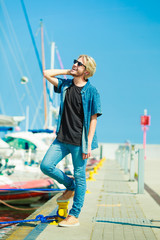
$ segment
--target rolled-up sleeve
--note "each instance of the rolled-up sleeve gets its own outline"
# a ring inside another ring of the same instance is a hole
[[[54,85],[54,92],[59,93],[61,93],[61,88],[64,83],[66,80],[61,78],[57,78],[58,80],[58,85],[56,88]]]
[[[91,115],[93,115],[97,114],[97,117],[101,116],[102,114],[101,106],[100,95],[98,91],[96,90],[95,89],[92,100],[92,104]]]

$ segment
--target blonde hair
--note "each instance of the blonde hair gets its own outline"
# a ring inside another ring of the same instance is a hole
[[[78,58],[83,58],[84,62],[85,67],[86,65],[86,70],[90,73],[86,75],[85,79],[86,79],[93,76],[96,70],[96,64],[95,60],[91,57],[87,55],[81,55],[77,58],[80,59]]]

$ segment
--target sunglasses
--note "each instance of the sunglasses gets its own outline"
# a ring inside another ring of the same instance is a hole
[[[74,60],[73,63],[76,64],[76,62],[78,66],[84,66],[86,69],[86,66],[77,60]]]

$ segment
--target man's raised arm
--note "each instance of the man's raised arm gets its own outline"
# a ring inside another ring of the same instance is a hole
[[[65,69],[51,69],[47,70],[44,70],[43,73],[44,77],[52,84],[56,87],[58,86],[58,79],[54,76],[63,75],[70,75],[70,71],[72,70],[68,69],[67,70]]]

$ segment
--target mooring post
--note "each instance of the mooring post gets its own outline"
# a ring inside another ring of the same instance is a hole
[[[138,152],[138,192],[139,194],[143,194],[144,192],[144,149],[139,149]]]

